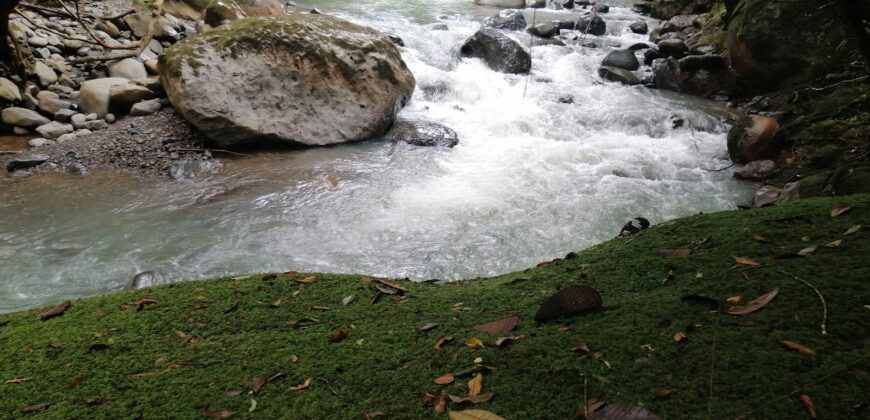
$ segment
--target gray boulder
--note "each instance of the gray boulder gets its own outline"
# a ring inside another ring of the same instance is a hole
[[[24,108],[12,107],[4,109],[0,113],[0,117],[3,123],[12,126],[29,128],[33,128],[50,123],[49,119],[34,111]]]
[[[162,106],[159,99],[153,99],[140,102],[133,105],[130,111],[130,116],[145,116],[153,114],[161,110]]]
[[[112,86],[109,91],[109,110],[116,113],[125,113],[129,112],[132,106],[141,101],[155,98],[155,93],[146,87],[130,83],[126,84]],[[103,118],[105,115],[101,115]]]
[[[663,56],[667,57],[671,57],[680,58],[684,56],[688,50],[688,48],[685,43],[685,42],[679,39],[664,39],[666,40],[659,41],[657,45],[659,51]]]
[[[25,154],[17,156],[6,163],[6,169],[10,172],[22,169],[25,169],[37,166],[44,163],[49,159],[49,155],[39,154]]]
[[[47,87],[57,82],[58,81],[58,77],[54,70],[42,62],[38,60],[34,65],[33,69],[34,73],[38,78],[40,83],[43,87]]]
[[[640,79],[632,72],[621,68],[605,66],[601,66],[598,71],[599,76],[609,81],[618,82],[629,85],[635,85],[641,83]]]
[[[659,58],[652,61],[653,79],[654,85],[659,89],[676,91],[680,91],[680,89],[677,77],[678,68],[676,60],[672,58]]]
[[[486,26],[506,30],[522,30],[526,28],[527,22],[523,14],[516,10],[510,9],[505,9],[500,11],[495,15],[487,19],[484,24]]]
[[[629,25],[629,29],[634,33],[639,34],[646,34],[648,31],[648,26],[646,22],[642,20],[639,20],[634,22]]]
[[[559,28],[554,24],[550,22],[542,23],[533,26],[528,28],[527,32],[533,35],[544,38],[551,38],[559,33]]]
[[[430,122],[412,121],[398,121],[393,126],[389,132],[385,135],[385,139],[395,141],[400,141],[411,144],[421,146],[428,146],[451,147],[455,146],[459,141],[458,137],[455,131],[443,125]]]
[[[614,50],[606,55],[601,64],[603,66],[616,67],[632,71],[637,69],[641,66],[633,51],[626,49],[621,49],[619,50]]]
[[[285,17],[248,18],[235,21],[224,27],[210,30],[174,45],[161,56],[160,79],[172,104],[192,124],[219,145],[226,147],[249,143],[282,143],[310,145],[324,145],[369,139],[383,135],[413,93],[415,80],[389,37],[374,30],[324,14],[299,14]]]
[[[79,103],[81,109],[86,113],[96,113],[98,117],[102,117],[109,113],[110,95],[110,91],[113,86],[124,85],[128,84],[129,80],[125,78],[102,78],[87,81],[81,84]]]
[[[491,68],[499,72],[519,74],[528,73],[531,67],[531,56],[518,43],[497,30],[486,28],[478,31],[461,46],[460,55],[464,57],[480,58]]]
[[[600,16],[594,15],[596,16],[585,16],[578,20],[575,29],[584,33],[588,33],[590,35],[600,36],[606,34],[606,23]]]
[[[131,58],[128,58],[116,61],[109,64],[108,67],[110,77],[124,78],[132,80],[146,78],[148,75],[144,64],[138,60]]]
[[[65,134],[71,133],[74,131],[74,127],[70,124],[66,124],[55,121],[50,122],[50,123],[37,127],[36,130],[43,138],[50,139],[55,139]]]

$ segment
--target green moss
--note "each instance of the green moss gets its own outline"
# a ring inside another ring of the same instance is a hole
[[[808,200],[782,207],[701,215],[657,225],[630,240],[618,239],[585,250],[574,258],[503,276],[444,284],[406,283],[408,300],[396,301],[387,296],[372,305],[373,286],[357,275],[316,274],[318,280],[303,287],[293,281],[309,274],[187,282],[75,301],[65,315],[41,322],[38,315],[43,309],[0,315],[0,412],[13,418],[23,415],[19,409],[48,401],[52,405],[36,414],[44,418],[201,417],[205,407],[236,412],[239,418],[360,418],[364,413],[380,411],[397,418],[445,418],[420,402],[423,392],[465,395],[466,376],[443,388],[431,382],[438,375],[472,369],[476,357],[496,370],[484,372],[483,391],[495,393],[492,400],[477,406],[513,419],[570,418],[584,396],[642,404],[663,418],[732,418],[749,413],[756,419],[806,418],[805,408],[791,392],[810,395],[825,418],[858,419],[866,414],[851,407],[866,402],[870,314],[868,310],[870,229],[844,236],[849,227],[870,221],[870,195]],[[531,320],[541,300],[563,286],[587,283],[603,294],[604,309],[538,326]],[[744,302],[778,287],[781,293],[762,310],[741,317],[714,312],[681,299],[689,295],[706,295],[722,305],[729,296],[742,296]],[[498,335],[474,331],[472,326],[516,314],[523,319],[512,334],[526,337],[503,349],[489,345]],[[814,284],[828,302],[827,335],[821,336],[822,306],[813,290],[782,272],[793,274]],[[689,257],[663,257],[656,249],[685,247],[707,238]],[[843,239],[839,248],[821,247],[808,257],[791,258],[801,248]],[[251,377],[285,374],[250,396]],[[808,356],[784,347],[780,340],[789,340],[811,347],[818,355]],[[765,265],[751,269],[735,266],[732,256],[751,257]],[[460,343],[471,336],[486,340],[487,348],[469,348]],[[317,317],[319,323],[294,329],[287,321]],[[584,341],[599,359],[568,350]],[[832,219],[829,208],[848,203],[853,210]],[[457,342],[435,351],[433,345],[442,336],[454,336]],[[345,340],[331,344],[326,337],[338,329],[349,332]],[[287,389],[310,377],[316,378],[308,389],[293,392]],[[418,331],[418,325],[432,321],[440,326],[427,333]],[[675,390],[669,398],[654,399],[660,389]],[[154,299],[155,304],[123,306],[142,299]],[[689,338],[677,344],[672,336],[683,331]],[[342,297],[356,295],[355,302],[343,307]],[[770,245],[752,239],[757,234],[769,239]],[[240,396],[227,396],[227,391],[244,391]],[[19,384],[2,382],[25,377]],[[258,403],[250,414],[251,398]]]

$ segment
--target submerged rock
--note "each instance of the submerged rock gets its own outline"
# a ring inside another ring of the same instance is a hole
[[[510,9],[506,9],[500,11],[495,15],[487,19],[484,24],[486,26],[506,30],[522,30],[526,28],[527,22],[523,14],[516,10]]]
[[[559,33],[559,28],[555,24],[548,22],[544,23],[541,23],[529,28],[528,28],[527,32],[533,35],[544,38],[551,38]]]
[[[172,103],[186,119],[218,145],[227,147],[245,144],[282,143],[310,145],[324,145],[363,140],[383,135],[414,90],[415,80],[390,38],[382,33],[327,15],[306,14],[281,17],[249,18],[235,21],[226,27],[210,30],[174,45],[161,57],[160,78]]]
[[[192,179],[204,175],[209,175],[218,173],[222,171],[224,166],[220,160],[190,160],[188,161],[178,161],[171,163],[167,169],[168,176],[174,180]]]
[[[448,127],[437,123],[417,121],[398,121],[393,126],[390,131],[386,134],[385,139],[396,141],[400,141],[414,145],[425,146],[454,147],[459,141],[456,132]]]
[[[639,20],[634,22],[629,25],[629,29],[634,33],[639,34],[646,34],[648,31],[648,26],[646,22],[642,20]]]
[[[641,83],[640,79],[632,72],[621,68],[606,66],[601,66],[598,71],[599,76],[609,81],[620,82],[629,85],[635,85]]]
[[[478,31],[461,46],[460,53],[462,57],[482,58],[489,67],[500,72],[517,74],[530,72],[531,64],[531,56],[518,43],[497,30],[485,28]]]

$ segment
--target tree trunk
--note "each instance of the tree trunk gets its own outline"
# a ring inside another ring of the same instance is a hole
[[[7,62],[12,56],[12,49],[8,39],[9,17],[13,10],[20,0],[3,0],[0,4],[0,59]]]

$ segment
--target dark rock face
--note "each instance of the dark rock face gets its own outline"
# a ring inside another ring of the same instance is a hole
[[[684,56],[688,49],[684,41],[677,39],[667,39],[660,41],[657,45],[659,50],[664,56],[669,57],[673,57],[680,58]]]
[[[653,75],[653,83],[657,88],[665,90],[680,91],[680,89],[677,77],[678,66],[676,60],[672,58],[659,58],[652,61]]]
[[[606,24],[604,20],[599,16],[585,16],[580,19],[577,22],[575,29],[582,32],[598,36],[606,34]]]
[[[639,20],[629,25],[629,29],[634,33],[639,34],[646,34],[648,31],[648,26],[646,22],[641,20]]]
[[[641,83],[640,79],[630,71],[621,68],[605,66],[601,66],[598,71],[599,76],[609,81],[618,82],[629,85],[635,85]]]
[[[485,61],[490,68],[500,72],[517,74],[528,73],[531,67],[531,56],[519,44],[497,30],[486,28],[480,30],[465,42],[460,49],[460,55],[464,57],[479,58]]]
[[[399,121],[394,124],[390,131],[386,134],[385,139],[395,141],[401,141],[410,144],[421,146],[454,147],[459,141],[458,137],[455,131],[443,125],[429,122],[413,121]]]
[[[6,164],[6,169],[10,172],[22,169],[26,169],[40,165],[44,163],[49,159],[49,155],[39,154],[25,154],[8,161]]]
[[[526,28],[527,22],[523,14],[516,10],[510,9],[503,9],[495,15],[487,19],[484,24],[485,26],[505,30],[522,30]]]
[[[647,49],[644,53],[644,65],[651,65],[654,61],[654,60],[659,58],[663,58],[663,56],[657,47]]]
[[[640,65],[633,51],[626,49],[614,50],[606,55],[601,64],[603,66],[616,67],[632,71],[638,69]]]

